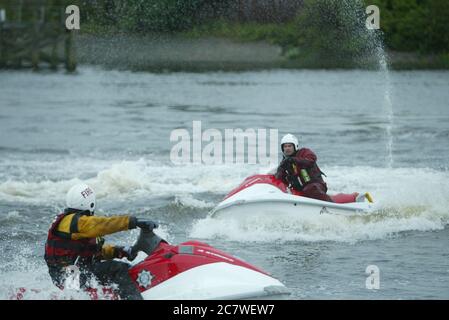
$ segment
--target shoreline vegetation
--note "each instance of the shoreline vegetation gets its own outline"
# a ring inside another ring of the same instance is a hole
[[[203,26],[186,31],[171,33],[130,33],[115,29],[105,29],[94,26],[85,26],[75,38],[78,58],[78,62],[82,64],[98,64],[110,68],[156,71],[199,71],[228,70],[233,71],[281,68],[292,69],[372,69],[376,67],[364,67],[347,65],[323,66],[304,61],[297,57],[297,48],[286,49],[278,41],[277,34],[283,33],[289,34],[289,25],[250,23],[245,24],[239,23],[219,22],[209,26]],[[449,54],[428,54],[417,52],[403,52],[386,49],[390,70],[449,70]]]
[[[309,65],[297,59],[290,59],[284,55],[280,46],[261,40],[236,40],[231,38],[206,36],[190,37],[186,38],[178,35],[137,35],[117,34],[113,36],[80,34],[75,39],[78,61],[79,65],[99,65],[112,69],[161,72],[168,71],[190,71],[194,72],[209,71],[239,71],[273,69],[373,69],[343,66],[329,67],[322,67],[314,65]],[[390,69],[399,71],[412,70],[449,70],[449,57],[436,55],[422,55],[414,53],[387,51]]]
[[[250,70],[280,68],[305,69],[356,69],[377,70],[385,54],[390,69],[399,70],[449,69],[449,7],[444,0],[218,0],[126,0],[40,0],[40,6],[45,5],[45,17],[51,17],[67,3],[79,5],[81,16],[81,30],[73,31],[78,64],[97,64],[112,68],[155,71],[172,71]],[[368,30],[365,24],[367,17],[366,6],[375,4],[380,8],[380,30]],[[36,13],[28,2],[36,4],[36,0],[20,0],[21,6],[25,10],[19,19],[34,21]],[[0,0],[0,8],[5,7],[8,12],[14,13],[15,1]],[[14,14],[9,14],[8,19],[14,20]]]
[[[384,47],[390,68],[396,70],[449,69],[449,6],[442,0],[289,0],[282,1],[266,0],[247,1],[243,0],[187,0],[180,2],[169,0],[151,0],[148,5],[133,5],[134,0],[129,0],[127,7],[113,5],[114,1],[102,0],[110,4],[95,8],[96,15],[86,16],[87,23],[81,31],[80,44],[80,61],[95,62],[94,51],[105,51],[105,61],[110,57],[109,64],[129,67],[138,70],[236,70],[277,68],[326,69],[379,69],[379,47]],[[381,15],[380,30],[368,30],[365,25],[366,17],[365,7],[373,4],[378,5]],[[134,59],[126,58],[128,51]],[[129,14],[124,18],[125,10]],[[96,35],[98,41],[92,40]]]

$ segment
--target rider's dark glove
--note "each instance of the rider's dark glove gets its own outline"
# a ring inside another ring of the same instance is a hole
[[[137,219],[137,224],[136,222],[137,227],[138,227],[145,230],[154,230],[152,229],[158,228],[158,224],[150,220],[147,220]]]
[[[128,246],[125,247],[121,246],[115,246],[114,251],[114,257],[119,258],[119,259],[126,258],[130,261],[132,261],[136,258],[137,254],[136,252],[132,252],[132,247]]]
[[[293,166],[294,163],[295,165],[295,160],[291,157],[287,157],[281,162],[280,167],[285,173],[285,170],[288,174],[289,175],[294,175]]]
[[[298,160],[294,157],[290,157],[286,158],[287,161],[290,166],[294,165],[298,165]]]
[[[286,169],[289,164],[289,158],[286,158],[282,160],[279,166],[281,168]]]
[[[139,219],[134,216],[130,216],[129,220],[129,224],[128,229],[134,229],[137,227],[147,230],[152,230],[156,228],[158,228],[158,224],[150,220]]]

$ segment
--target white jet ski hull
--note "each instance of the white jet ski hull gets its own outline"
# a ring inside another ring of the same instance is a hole
[[[142,295],[145,300],[218,300],[251,299],[285,299],[290,295],[289,290],[279,281],[265,274],[239,266],[222,262],[203,265],[190,269],[179,274],[162,283],[143,292]]]
[[[244,189],[224,200],[212,210],[211,217],[228,217],[230,218],[254,215],[260,216],[265,215],[272,217],[281,214],[291,216],[304,216],[329,214],[334,215],[343,215],[350,216],[355,215],[368,214],[374,211],[374,205],[368,202],[336,203],[328,202],[290,194],[283,192],[273,185],[267,184],[254,184]]]

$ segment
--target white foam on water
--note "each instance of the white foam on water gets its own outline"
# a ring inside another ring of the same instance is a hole
[[[399,218],[394,218],[386,216],[381,219],[356,219],[352,220],[341,216],[333,216],[325,215],[312,218],[298,217],[293,219],[277,215],[271,219],[266,218],[218,219],[207,218],[197,221],[190,233],[190,237],[203,239],[212,238],[221,238],[234,241],[267,242],[308,241],[312,242],[319,241],[336,241],[353,243],[362,240],[373,240],[391,237],[400,232],[413,230],[422,231],[444,229],[444,224],[438,218],[424,213],[421,217]]]
[[[356,191],[362,192],[370,191],[379,207],[379,211],[366,216],[357,216],[349,217],[332,215],[310,216],[300,216],[295,217],[284,215],[273,207],[273,217],[258,217],[254,214],[237,218],[209,218],[201,219],[195,222],[190,233],[190,237],[201,238],[222,238],[237,241],[269,242],[274,241],[336,241],[351,242],[378,239],[397,236],[400,232],[409,231],[418,231],[441,230],[449,223],[449,173],[428,169],[413,169],[407,168],[391,169],[367,167],[350,168],[346,167],[332,167],[323,169],[328,175],[327,181],[331,187],[329,193],[343,192],[348,193]]]
[[[12,255],[8,261],[1,266],[0,283],[0,299],[9,300],[25,299],[28,300],[47,300],[52,299],[57,300],[80,299],[90,299],[86,293],[73,290],[66,290],[62,291],[54,286],[48,273],[48,269],[43,260],[40,264],[29,257],[33,254],[31,246],[26,245],[24,246],[18,246],[18,250]],[[23,292],[21,289],[25,289]]]
[[[34,252],[30,245],[17,246],[19,250],[5,263],[1,266],[0,279],[0,300],[15,300],[19,299],[24,300],[90,300],[91,296],[87,293],[81,290],[59,290],[52,282],[47,267],[43,258],[39,260],[30,259],[30,255]],[[155,231],[160,237],[170,242],[174,237],[169,233],[167,226],[160,226]],[[127,243],[132,244],[137,238],[139,231],[137,229],[130,231],[126,237]],[[102,293],[102,286],[94,282],[92,288],[98,288],[98,299],[110,299],[110,295]],[[140,251],[138,257],[129,264],[134,265],[143,260],[147,255]],[[128,262],[127,258],[122,261]]]
[[[370,191],[382,211],[377,214],[362,218],[322,217],[315,219],[297,218],[284,220],[278,215],[268,219],[230,221],[229,224],[213,219],[207,219],[195,222],[191,231],[192,237],[223,237],[235,240],[248,241],[298,240],[317,241],[325,240],[350,241],[384,238],[403,231],[416,230],[435,230],[443,228],[449,220],[449,172],[425,168],[387,168],[365,167],[334,167],[322,167],[326,175],[330,194]],[[246,176],[261,172],[257,166],[216,165],[212,166],[200,165],[171,166],[161,162],[140,159],[136,161],[123,161],[117,162],[98,172],[94,177],[84,180],[96,190],[98,198],[107,201],[130,201],[155,197],[175,197],[174,203],[193,208],[204,209],[212,208],[214,204],[200,198],[202,193],[212,193],[223,196],[243,181]],[[19,181],[7,181],[0,184],[0,200],[12,201],[28,204],[62,204],[68,189],[81,179],[73,178],[68,180]]]
[[[197,205],[201,208],[210,205],[200,200],[194,201],[185,198],[190,194],[207,192],[218,193],[225,193],[246,175],[256,172],[258,170],[252,166],[220,165],[214,166],[193,165],[179,166],[172,166],[144,159],[134,161],[122,161],[112,164],[108,168],[99,171],[95,177],[83,180],[94,188],[99,199],[121,200],[154,196],[166,196],[181,195],[181,202],[190,202],[186,205]],[[0,200],[36,204],[63,203],[67,192],[74,184],[81,182],[81,178],[75,178],[62,180],[18,181],[10,180],[0,183]]]
[[[176,196],[174,202],[174,203],[185,207],[198,208],[212,208],[214,207],[214,203],[209,202],[193,198],[192,195],[188,194],[183,194],[185,195]]]
[[[61,290],[54,286],[50,278],[46,267],[42,267],[26,272],[12,271],[4,273],[0,278],[0,299],[5,300],[89,300],[90,298],[88,294],[82,291],[72,290]]]
[[[22,217],[18,211],[15,210],[7,212],[5,216],[0,216],[0,222],[11,221],[19,221],[21,217]]]

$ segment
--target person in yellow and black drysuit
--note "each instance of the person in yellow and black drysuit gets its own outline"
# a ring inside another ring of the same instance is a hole
[[[79,268],[80,274],[80,287],[84,289],[89,288],[89,283],[93,275],[102,285],[118,284],[120,298],[138,300],[142,299],[140,292],[129,276],[128,272],[129,264],[112,259],[125,257],[131,261],[136,257],[137,252],[133,252],[132,248],[104,244],[103,236],[121,231],[133,229],[137,227],[151,229],[156,228],[157,224],[151,221],[138,219],[136,217],[124,215],[120,216],[103,217],[93,216],[96,203],[94,190],[82,183],[72,187],[68,192],[66,202],[68,207],[56,217],[49,230],[45,248],[45,259],[53,282],[59,289],[64,289],[65,280],[67,276],[68,267],[75,266]]]

